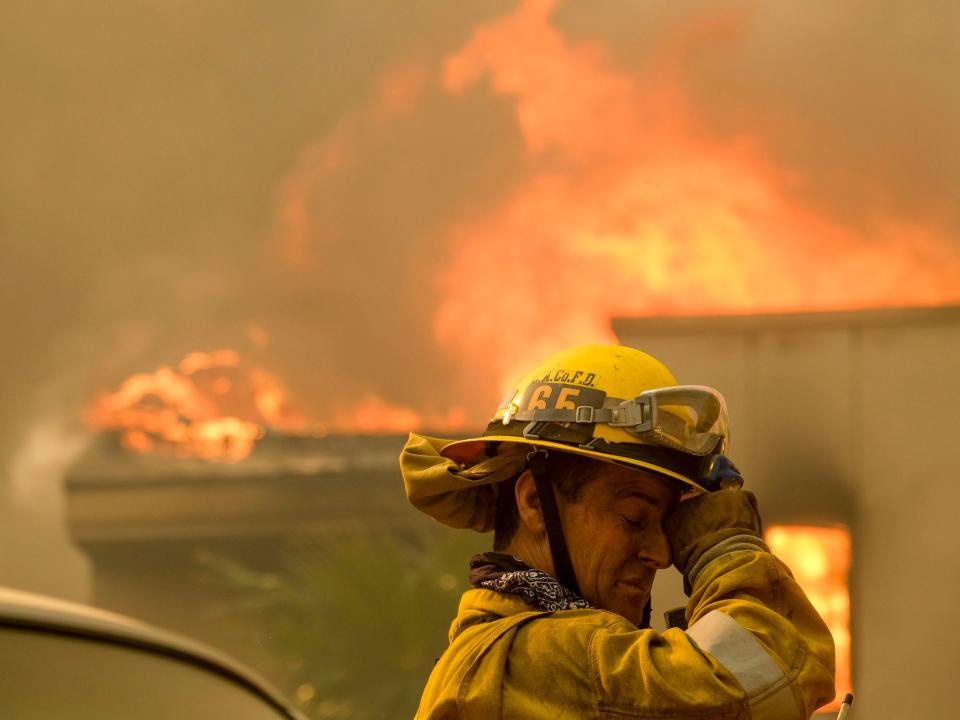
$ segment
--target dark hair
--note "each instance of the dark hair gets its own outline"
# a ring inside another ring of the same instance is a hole
[[[601,462],[584,456],[560,451],[550,451],[547,458],[547,474],[557,492],[568,502],[577,502],[585,486],[595,478]],[[493,550],[498,551],[504,550],[513,538],[519,528],[520,518],[515,496],[515,488],[519,475],[511,479],[499,483],[496,507]]]

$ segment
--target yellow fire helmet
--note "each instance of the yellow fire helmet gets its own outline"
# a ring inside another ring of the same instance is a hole
[[[726,451],[729,434],[725,400],[717,391],[704,386],[679,385],[669,370],[655,358],[634,348],[619,346],[587,345],[569,348],[548,358],[526,375],[508,392],[481,437],[452,442],[439,453],[467,468],[489,456],[496,443],[519,443],[588,456],[603,461],[637,467],[677,480],[694,492],[715,489],[705,485],[718,456]]]
[[[737,470],[724,454],[728,438],[726,405],[721,395],[708,387],[679,385],[665,365],[637,349],[619,346],[588,345],[571,348],[549,357],[525,376],[509,391],[481,436],[454,442],[412,434],[399,459],[407,497],[414,506],[449,527],[493,530],[498,483],[516,476],[530,465],[534,450],[567,452],[648,471],[676,481],[689,493],[705,492],[742,483]]]

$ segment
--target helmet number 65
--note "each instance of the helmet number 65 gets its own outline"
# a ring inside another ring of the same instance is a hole
[[[539,386],[531,393],[530,400],[526,409],[529,410],[543,410],[547,409],[547,401],[553,394],[554,386],[545,384]],[[563,409],[576,410],[576,405],[572,399],[579,397],[582,389],[567,387],[560,388],[554,403],[554,409]]]

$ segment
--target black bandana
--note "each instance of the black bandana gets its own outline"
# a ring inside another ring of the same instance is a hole
[[[561,584],[554,578],[540,570],[529,567],[518,558],[507,554],[491,552],[475,555],[470,562],[470,584],[477,587],[520,596],[527,604],[542,610],[551,611],[574,609],[588,609],[593,607],[590,603]]]

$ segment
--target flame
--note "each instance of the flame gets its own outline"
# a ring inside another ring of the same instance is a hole
[[[136,374],[125,380],[115,392],[102,394],[93,401],[87,411],[87,419],[94,428],[119,431],[122,446],[140,453],[155,452],[183,457],[192,456],[214,461],[235,462],[247,456],[267,428],[290,433],[303,433],[309,428],[302,414],[292,407],[286,390],[277,378],[261,368],[247,366],[234,350],[223,349],[210,352],[191,352],[174,367],[164,366],[151,373]]]
[[[296,286],[333,304],[350,302],[363,287],[363,308],[379,321],[410,328],[390,376],[347,378],[360,403],[338,404],[330,422],[345,427],[399,427],[401,419],[433,426],[435,408],[464,407],[475,426],[487,418],[502,389],[545,356],[573,344],[616,341],[609,324],[612,317],[832,310],[941,304],[960,301],[960,258],[941,226],[864,205],[838,217],[807,200],[814,182],[771,155],[759,130],[747,127],[721,135],[689,97],[684,69],[704,46],[724,50],[748,37],[749,12],[707,12],[689,17],[663,36],[639,67],[624,68],[600,42],[574,38],[552,23],[553,0],[524,0],[508,13],[478,26],[463,45],[441,58],[395,62],[378,76],[366,97],[299,153],[279,189],[277,225],[278,272]],[[330,335],[348,334],[355,344],[373,348],[365,322],[334,325]],[[473,112],[485,93],[497,114],[496,126]],[[498,128],[483,151],[464,145],[491,127]],[[384,407],[405,374],[402,405]],[[501,133],[504,109],[517,133]],[[852,178],[851,185],[873,185],[877,178]],[[511,174],[484,180],[491,168]]]
[[[527,0],[513,12],[478,29],[463,48],[446,58],[441,81],[448,92],[457,95],[484,78],[493,93],[510,101],[531,171],[503,202],[484,215],[460,222],[450,233],[453,254],[438,283],[440,299],[434,327],[437,338],[465,358],[482,346],[503,382],[560,347],[591,341],[614,341],[608,322],[613,316],[735,313],[939,304],[960,299],[960,261],[938,229],[877,213],[867,231],[857,231],[800,203],[803,178],[777,167],[763,152],[760,139],[746,134],[730,139],[710,139],[688,105],[678,71],[685,46],[712,32],[736,40],[736,17],[717,23],[699,21],[670,37],[639,72],[624,72],[598,44],[572,41],[549,23],[554,1]]]
[[[852,692],[850,662],[851,637],[850,633],[848,575],[851,559],[850,535],[848,529],[839,527],[771,526],[764,535],[772,551],[791,568],[796,579],[831,631],[836,647],[836,687],[838,696],[821,711],[839,710],[841,698],[848,692]]]
[[[248,456],[267,429],[288,434],[322,436],[332,433],[367,434],[403,433],[421,428],[459,430],[467,423],[464,409],[456,405],[443,415],[421,413],[408,407],[391,403],[376,394],[368,393],[356,402],[341,401],[330,410],[330,417],[311,421],[293,403],[286,388],[272,373],[244,362],[235,350],[222,349],[209,352],[191,352],[174,367],[164,366],[151,373],[136,374],[126,379],[115,392],[102,394],[87,408],[87,421],[96,429],[119,431],[120,445],[138,453],[157,453],[182,457],[197,457],[212,461],[237,462]]]

